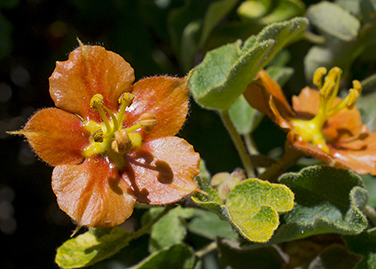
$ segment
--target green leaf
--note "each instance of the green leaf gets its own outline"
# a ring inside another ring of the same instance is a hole
[[[310,22],[323,32],[336,37],[342,40],[346,41],[350,41],[355,39],[358,35],[360,27],[360,23],[358,19],[345,10],[339,6],[335,4],[328,2],[324,1],[320,3],[315,5],[311,5],[308,9],[306,15]]]
[[[277,6],[268,14],[264,17],[259,20],[258,22],[264,24],[272,23],[290,19],[294,17],[301,16],[304,14],[305,10],[305,6],[303,2],[299,0],[280,0],[278,6]]]
[[[211,187],[203,180],[199,177],[196,177],[196,181],[197,183],[199,188],[205,192],[203,193],[197,192],[192,195],[191,197],[194,202],[203,208],[213,212],[219,216],[223,218],[222,211],[224,207],[223,203],[220,197],[216,191]]]
[[[193,268],[196,260],[192,248],[184,244],[178,244],[173,246],[165,248],[153,253],[148,257],[140,263],[134,266],[129,269],[145,269],[168,268],[176,268],[189,269]]]
[[[313,235],[325,233],[354,234],[358,234],[364,230],[367,226],[367,219],[360,210],[367,204],[368,194],[360,177],[356,174],[348,170],[324,166],[313,166],[304,169],[299,173],[291,173],[285,174],[280,177],[280,182],[287,185],[295,194],[295,204],[294,209],[283,215],[284,224],[281,225],[278,231],[273,238],[273,242],[283,242],[302,238]]]
[[[376,228],[373,228],[355,236],[345,236],[344,238],[346,242],[349,249],[353,252],[364,256],[362,260],[356,268],[375,268],[376,260]]]
[[[218,237],[228,238],[232,239],[236,239],[240,236],[233,229],[229,222],[218,217],[219,216],[211,212],[199,209],[195,209],[195,211],[192,220],[188,224],[188,230],[194,233],[207,238],[213,240]]]
[[[294,194],[285,186],[281,184],[274,184],[257,179],[248,179],[236,186],[231,192],[226,203],[226,207],[229,219],[242,235],[249,240],[255,242],[266,242],[268,241],[279,224],[279,219],[278,212],[286,212],[292,209],[294,204]]]
[[[209,6],[208,10],[205,15],[199,47],[202,47],[207,40],[210,34],[220,21],[232,10],[239,0],[221,0],[223,1],[218,1],[213,3]]]
[[[128,245],[130,236],[126,230],[120,227],[116,227],[109,229],[96,229],[92,231],[89,231],[67,241],[61,246],[58,248],[55,260],[58,265],[63,268],[79,268],[91,265],[97,262],[107,258],[115,254],[122,248]]]
[[[238,242],[234,241],[226,240],[219,238],[217,241],[219,254],[221,265],[225,268],[241,269],[258,268],[282,268],[287,263],[285,259],[280,255],[281,251],[278,250],[277,247],[267,247],[260,249],[255,249],[251,250],[247,249],[243,249]]]
[[[230,107],[229,110],[229,114],[230,118],[239,134],[244,135],[251,133],[257,126],[257,120],[260,114],[257,110],[251,107],[246,100],[243,95],[240,95]]]
[[[191,208],[183,208],[179,206],[170,211],[157,222],[152,226],[150,239],[149,250],[152,253],[160,250],[164,248],[169,247],[182,242],[186,234],[186,224],[184,219],[192,217],[194,210]],[[146,214],[143,218],[143,223],[146,223],[161,213],[165,208],[152,208]]]
[[[201,48],[205,43],[213,30],[217,25],[231,10],[239,0],[223,0],[219,1],[211,0],[204,1],[198,0],[186,0],[183,6],[172,11],[169,16],[168,21],[169,30],[173,47],[178,58],[179,62],[186,71],[192,67],[194,56],[199,48]]]
[[[293,75],[294,73],[294,69],[289,67],[281,67],[275,66],[271,66],[266,69],[267,72],[272,78],[274,80],[282,87]]]
[[[296,18],[290,21],[270,25],[263,30],[256,38],[251,37],[245,42],[242,48],[240,40],[226,45],[207,53],[202,63],[195,68],[188,82],[189,87],[197,103],[206,108],[224,110],[228,109],[254,78],[259,70],[265,66],[270,59],[274,57],[279,50],[299,34],[307,24],[307,20],[303,18]]]
[[[370,175],[371,174],[367,174],[361,176],[364,183],[369,194],[368,205],[370,205],[372,207],[376,208],[376,179],[375,177]]]
[[[350,252],[344,247],[340,245],[331,245],[322,252],[321,251],[320,255],[313,259],[308,268],[311,269],[350,269],[354,268],[356,264],[360,261],[361,257]]]

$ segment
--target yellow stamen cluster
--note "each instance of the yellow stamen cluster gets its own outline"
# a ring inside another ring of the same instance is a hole
[[[99,94],[93,96],[90,102],[90,108],[97,111],[101,116],[103,122],[99,123],[92,121],[88,121],[84,123],[85,128],[91,133],[90,140],[90,145],[84,149],[83,156],[87,157],[98,154],[104,154],[113,160],[116,166],[121,167],[124,165],[124,158],[121,158],[121,155],[130,152],[132,148],[141,146],[142,142],[142,136],[138,133],[131,133],[140,129],[143,129],[147,132],[151,132],[157,124],[156,115],[150,112],[142,114],[140,117],[140,122],[137,124],[128,128],[123,128],[122,125],[126,108],[131,105],[134,98],[134,95],[130,93],[123,93],[119,99],[119,109],[118,113],[111,112],[107,107],[103,105],[103,96]],[[110,120],[107,118],[106,111],[109,116]]]
[[[326,143],[326,138],[322,130],[323,126],[329,117],[340,110],[347,109],[352,109],[360,96],[362,88],[360,82],[356,80],[353,81],[353,88],[350,89],[347,97],[334,106],[334,101],[337,96],[339,88],[342,71],[340,68],[336,67],[332,68],[326,76],[327,72],[325,67],[320,67],[314,72],[313,81],[314,85],[318,88],[320,95],[320,104],[318,113],[312,120],[293,119],[289,119],[293,126],[293,131],[297,137],[298,140],[308,142],[320,148],[327,153],[329,153],[329,149]],[[322,79],[325,74],[324,85]]]

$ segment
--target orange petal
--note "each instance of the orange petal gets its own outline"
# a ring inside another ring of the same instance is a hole
[[[275,82],[264,70],[260,70],[258,74],[255,81],[251,83],[243,94],[250,105],[261,112],[268,116],[268,117],[273,118],[273,113],[270,108],[269,105],[270,96],[273,96],[276,106],[282,115],[290,117],[294,115],[294,114],[284,95],[282,90],[277,82]]]
[[[19,133],[23,135],[27,138],[35,153],[44,161],[53,166],[61,164],[78,164],[83,160],[82,151],[89,143],[89,133],[84,128],[81,119],[75,115],[56,108],[49,108],[41,110],[34,114],[32,118],[27,123],[25,127]]]
[[[118,171],[114,168],[103,158],[98,157],[96,158],[90,158],[80,165],[59,165],[53,170],[52,179],[52,188],[56,195],[59,207],[78,223],[79,226],[102,227],[112,227],[122,223],[132,214],[135,203],[135,199],[129,186],[119,175]]]
[[[270,97],[269,105],[271,110],[273,114],[273,116],[275,123],[281,127],[283,129],[291,129],[291,127],[289,121],[288,121],[282,117],[275,103],[273,96]]]
[[[363,126],[360,113],[358,109],[355,106],[352,110],[344,109],[330,116],[323,128],[324,133],[334,139],[343,141],[349,138],[359,135]],[[319,109],[320,97],[319,92],[308,87],[305,87],[298,96],[293,96],[293,107],[298,116],[302,118],[309,119],[313,118],[317,114]],[[342,99],[337,97],[334,102],[333,106],[337,105]]]
[[[127,177],[134,191],[137,201],[145,203],[162,205],[175,202],[183,198],[198,189],[193,179],[199,172],[199,166],[200,158],[198,153],[196,153],[191,145],[183,139],[175,137],[165,137],[144,143],[140,149],[131,153],[129,161],[131,168],[126,171],[122,177]]]
[[[125,123],[127,128],[139,122],[141,114],[148,112],[152,112],[156,115],[157,123],[152,132],[144,134],[144,141],[146,141],[162,137],[175,135],[180,129],[185,121],[188,110],[188,101],[189,95],[187,83],[185,78],[177,78],[166,76],[159,77],[146,78],[135,83],[133,89],[133,93],[135,97],[131,106],[126,112]]]
[[[359,174],[365,174],[369,173],[376,176],[376,133],[370,132],[366,125],[363,125],[361,134],[352,141],[338,142],[333,145],[329,144],[330,150],[331,155],[336,159],[348,166],[352,170]]]
[[[108,107],[111,111],[116,112],[118,108],[118,98],[123,93],[131,90],[131,85],[134,80],[134,72],[130,65],[119,55],[110,51],[106,51],[103,47],[97,46],[88,46],[82,45],[71,52],[67,61],[56,63],[56,67],[50,78],[50,94],[56,106],[72,113],[76,113],[86,119],[89,118],[98,122],[100,119],[98,112],[90,109],[90,101],[94,94],[101,94],[104,98],[104,105]]]
[[[317,159],[322,161],[331,166],[338,167],[338,168],[351,169],[345,163],[336,160],[319,148],[308,143],[309,142],[301,141],[294,141],[291,139],[289,139],[290,143],[290,145],[294,148],[303,152],[309,156],[311,156]],[[292,137],[294,135],[288,135],[288,138]]]

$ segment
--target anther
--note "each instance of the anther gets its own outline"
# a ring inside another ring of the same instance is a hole
[[[317,68],[314,74],[313,79],[313,84],[319,89],[317,90],[321,90],[322,86],[322,77],[327,73],[327,69],[324,67],[320,67],[318,68]]]
[[[123,130],[117,131],[114,133],[115,139],[111,144],[111,148],[116,152],[120,154],[129,153],[132,147],[132,142],[127,133],[125,129],[121,129]]]
[[[358,93],[360,94],[362,90],[362,86],[361,84],[358,80],[354,80],[353,83],[353,87],[356,91],[360,92]]]
[[[157,125],[157,121],[156,116],[154,113],[145,113],[141,115],[140,120],[140,124],[143,129],[144,127],[145,132],[151,132],[156,125]]]
[[[103,102],[103,96],[101,94],[98,94],[94,95],[91,99],[90,104],[90,108],[94,110],[98,109],[99,106],[102,106]]]
[[[103,133],[104,135],[102,128],[98,126],[96,126],[91,135],[95,143],[96,142],[101,142],[99,143],[103,142]]]
[[[134,98],[134,95],[130,93],[126,92],[127,93],[124,93],[120,96],[118,102],[120,103],[118,104],[125,105],[126,107],[130,106]]]

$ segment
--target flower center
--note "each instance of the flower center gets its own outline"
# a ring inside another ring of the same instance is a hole
[[[314,72],[313,83],[318,88],[320,95],[320,101],[319,110],[316,116],[310,120],[296,119],[289,119],[293,126],[293,132],[299,141],[305,141],[311,143],[311,144],[320,148],[327,153],[329,153],[329,149],[326,143],[326,139],[330,139],[323,133],[322,129],[328,118],[338,111],[345,109],[352,109],[357,101],[362,89],[360,82],[357,80],[353,80],[353,88],[350,89],[347,97],[337,104],[333,105],[335,99],[338,93],[342,70],[337,67],[332,68],[329,72],[324,81],[324,85],[322,85],[322,78],[327,72],[326,68],[320,67]]]
[[[99,154],[109,157],[116,167],[120,168],[125,165],[125,161],[122,155],[130,152],[134,148],[140,147],[142,143],[142,138],[140,134],[134,131],[141,129],[150,133],[157,123],[156,117],[154,113],[145,113],[141,115],[139,123],[128,128],[123,128],[122,123],[124,120],[126,108],[131,105],[134,97],[131,93],[123,93],[119,99],[119,105],[120,107],[118,113],[114,113],[105,106],[103,104],[103,96],[99,94],[93,96],[90,102],[90,108],[97,111],[101,116],[102,120],[101,124],[90,120],[84,123],[84,128],[90,132],[90,144],[83,150],[83,156],[87,157]],[[110,118],[110,119],[107,118],[106,111]]]

